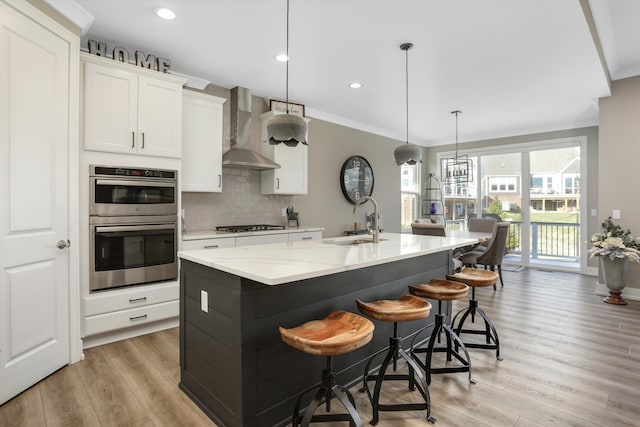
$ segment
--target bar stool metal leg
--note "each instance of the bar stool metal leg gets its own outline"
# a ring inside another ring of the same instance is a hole
[[[405,351],[401,346],[402,339],[397,335],[397,323],[394,323],[394,336],[390,337],[390,342],[388,350],[377,374],[369,374],[369,368],[372,361],[378,354],[371,357],[367,363],[364,375],[364,390],[367,394],[372,406],[373,417],[369,424],[376,426],[379,420],[379,411],[427,410],[427,414],[426,419],[432,423],[437,421],[431,416],[430,397],[428,389],[428,385],[420,367]],[[410,390],[417,388],[425,403],[385,404],[379,403],[381,390],[383,382],[388,380],[406,380]],[[386,374],[387,370],[392,362],[394,362],[398,359],[406,360],[410,374]],[[375,381],[374,389],[372,394],[368,384],[371,381]]]
[[[478,303],[475,297],[475,288],[472,288],[472,295],[467,308],[460,311],[454,316],[452,324],[454,325],[459,315],[462,315],[459,322],[455,328],[456,333],[460,338],[462,333],[482,335],[485,336],[486,344],[474,343],[465,343],[466,348],[496,349],[496,359],[502,361],[503,359],[500,355],[500,347],[498,335],[495,326],[483,310],[478,305]],[[469,315],[471,315],[471,323],[475,323],[475,315],[477,314],[483,319],[485,328],[484,330],[474,329],[464,329],[463,326]]]
[[[323,371],[321,384],[310,388],[304,391],[298,398],[294,407],[292,422],[293,427],[301,426],[306,427],[313,423],[320,422],[343,421],[349,421],[351,427],[364,427],[362,422],[355,408],[355,402],[350,392],[339,385],[335,382],[336,373],[333,367],[333,360],[332,356],[327,356],[327,366]],[[302,398],[309,392],[317,388],[318,390],[302,416],[299,413]],[[347,411],[345,414],[330,414],[331,408],[331,402],[333,395],[339,400]],[[320,414],[314,415],[317,409],[323,402],[324,401],[327,414]]]
[[[427,347],[418,348],[414,348],[412,343],[411,352],[417,362],[425,372],[427,384],[431,384],[431,374],[463,372],[468,372],[468,378],[470,383],[475,384],[476,382],[472,377],[471,359],[464,343],[452,328],[445,321],[445,315],[442,310],[442,301],[438,300],[438,312],[435,317],[435,323]],[[446,361],[452,361],[453,356],[463,365],[459,366],[436,368],[431,368],[433,353],[438,352],[446,352]],[[436,347],[436,342],[440,342],[440,332],[444,332],[446,339],[446,347]],[[416,354],[425,353],[426,355],[424,365]],[[461,350],[464,355],[460,354]]]

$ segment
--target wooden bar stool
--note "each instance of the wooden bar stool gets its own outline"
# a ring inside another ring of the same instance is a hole
[[[438,312],[435,317],[435,323],[428,344],[427,348],[412,348],[411,352],[417,362],[425,371],[427,384],[431,383],[431,374],[463,372],[468,372],[469,381],[475,385],[475,381],[471,375],[471,363],[469,354],[464,343],[445,320],[446,314],[442,310],[442,301],[456,300],[467,296],[469,287],[463,283],[450,280],[431,279],[427,284],[409,286],[410,293],[418,297],[434,299],[438,301]],[[431,368],[433,352],[446,352],[446,361],[451,362],[453,355],[462,365],[437,368]],[[439,344],[441,331],[445,333],[446,341],[446,347],[435,347],[436,340]],[[426,353],[424,366],[415,354]],[[458,347],[462,350],[463,355],[458,351]],[[454,349],[452,346],[452,342],[456,343]]]
[[[326,356],[327,365],[323,371],[321,384],[310,388],[301,393],[295,404],[292,421],[292,426],[300,425],[306,427],[311,423],[333,421],[349,421],[351,427],[363,427],[363,423],[356,411],[355,402],[350,392],[336,383],[336,373],[333,367],[333,356],[350,352],[363,346],[370,342],[373,336],[374,326],[371,321],[357,314],[338,310],[332,313],[323,319],[310,321],[291,329],[279,328],[282,340],[291,347],[310,354]],[[337,397],[348,413],[313,415],[324,399],[327,413],[331,411],[331,402],[332,396]],[[305,394],[317,388],[317,392],[302,417],[299,413],[301,400]]]
[[[493,323],[482,309],[478,305],[474,290],[478,287],[483,287],[494,286],[499,279],[499,274],[492,271],[466,267],[459,273],[446,276],[448,280],[452,280],[464,283],[472,288],[472,295],[467,308],[460,311],[454,316],[452,323],[458,336],[462,338],[462,333],[485,335],[486,340],[486,344],[465,342],[465,347],[470,348],[495,349],[497,360],[503,360],[500,354],[500,348],[498,335]],[[478,314],[483,318],[485,326],[484,330],[474,329],[463,329],[464,324],[469,315],[471,315],[471,323],[475,323],[475,315]],[[462,314],[459,323],[455,326],[457,318]]]
[[[371,302],[364,302],[356,300],[360,312],[376,320],[387,322],[393,322],[393,335],[390,339],[388,350],[377,374],[373,375],[369,374],[371,363],[384,350],[373,355],[366,364],[363,379],[363,389],[367,394],[372,406],[373,417],[369,424],[376,425],[379,419],[379,411],[391,411],[422,410],[426,409],[428,421],[435,423],[435,418],[431,417],[429,390],[420,366],[405,352],[401,345],[402,337],[398,336],[398,322],[402,322],[423,319],[429,316],[431,305],[428,301],[410,295],[406,295],[397,300],[382,300]],[[383,404],[379,403],[382,384],[384,380],[408,380],[409,389],[413,391],[417,387],[425,403]],[[408,365],[409,374],[386,374],[389,365],[393,360],[393,371],[396,371],[398,358],[404,359]],[[374,391],[372,395],[368,385],[368,381],[375,381]]]

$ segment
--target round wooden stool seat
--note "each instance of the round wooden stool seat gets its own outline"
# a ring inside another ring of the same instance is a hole
[[[371,321],[359,315],[354,313],[337,310],[321,320],[313,320],[291,329],[279,328],[282,340],[290,346],[309,354],[329,356],[343,354],[364,346],[372,339],[374,326]]]
[[[431,303],[420,298],[410,295],[406,295],[396,300],[381,300],[370,302],[364,302],[356,299],[357,306],[361,313],[377,320],[388,322],[400,322],[416,320],[425,318],[429,316],[431,308]]]
[[[489,270],[485,270],[466,267],[461,272],[445,276],[449,280],[457,281],[475,287],[481,287],[492,286],[496,284],[499,278],[499,274]]]
[[[420,297],[438,300],[454,300],[466,297],[468,294],[469,286],[463,283],[451,280],[432,279],[426,284],[422,284],[413,286],[409,285],[410,294]]]

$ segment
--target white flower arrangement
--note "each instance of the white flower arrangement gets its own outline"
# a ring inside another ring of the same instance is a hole
[[[592,248],[590,248],[588,252],[591,259],[594,256],[600,256],[607,257],[612,260],[619,258],[626,258],[630,261],[640,262],[640,239],[634,239],[629,230],[624,231],[619,225],[614,225],[610,216],[602,223],[603,231],[593,235],[591,239]]]

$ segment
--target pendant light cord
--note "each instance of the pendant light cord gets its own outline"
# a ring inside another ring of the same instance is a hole
[[[287,0],[287,6],[286,11],[287,15],[286,18],[286,54],[287,58],[286,65],[286,114],[289,114],[289,109],[288,96],[289,90],[288,85],[289,63],[290,59],[289,54],[289,0]]]
[[[408,61],[408,49],[405,49],[405,66],[406,88],[405,87],[406,94],[406,139],[407,145],[409,142],[409,84]]]
[[[452,114],[455,114],[456,132],[455,154],[455,161],[457,165],[458,159],[458,114],[462,112],[458,110],[454,110],[456,111],[452,111]]]

